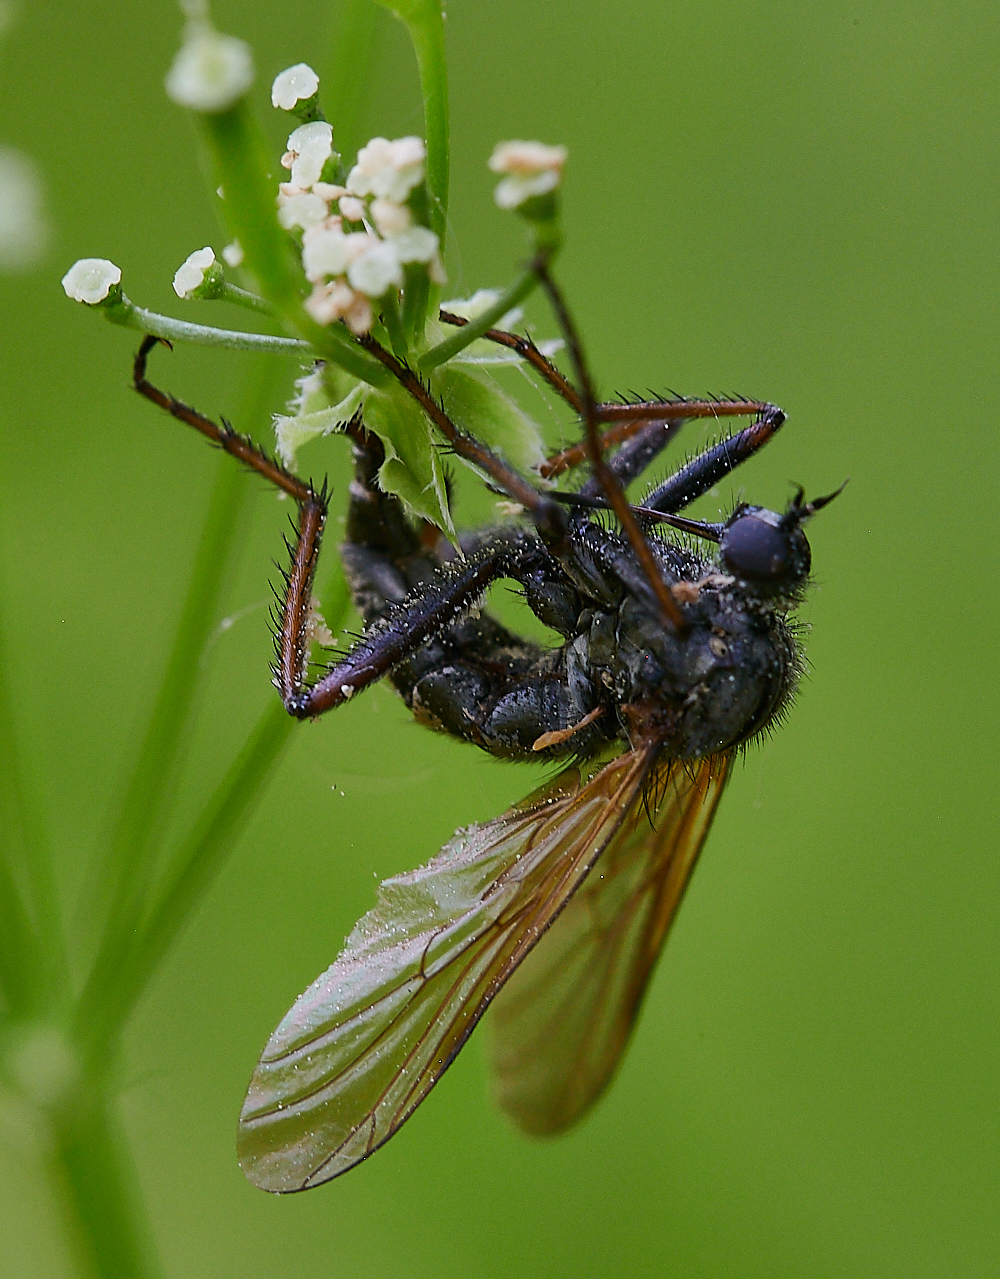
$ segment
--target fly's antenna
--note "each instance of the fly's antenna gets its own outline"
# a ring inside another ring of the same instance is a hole
[[[831,502],[843,492],[849,480],[845,480],[835,491],[807,502],[803,502],[805,491],[801,486],[796,486],[796,492],[791,501],[787,510],[782,518],[782,525],[786,527],[796,527]]]
[[[684,617],[665,580],[648,541],[639,525],[623,490],[609,464],[604,459],[598,427],[597,405],[592,382],[580,339],[561,293],[549,272],[545,257],[540,255],[533,266],[548,296],[563,333],[574,366],[581,404],[587,452],[596,478],[636,555],[645,577],[659,604],[665,623],[676,633],[682,633],[686,628]]]

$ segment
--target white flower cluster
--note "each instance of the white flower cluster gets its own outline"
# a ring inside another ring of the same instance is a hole
[[[426,155],[423,141],[417,137],[372,139],[360,152],[344,186],[323,181],[323,171],[333,152],[331,125],[319,121],[302,125],[291,133],[281,165],[290,170],[290,182],[280,184],[278,220],[284,228],[302,230],[302,263],[313,290],[304,307],[322,325],[342,318],[356,335],[368,332],[374,319],[371,302],[403,284],[405,265],[424,263],[434,283],[445,282],[436,233],[414,222],[406,202],[414,188],[423,180]],[[277,78],[276,87],[290,71]]]
[[[498,207],[505,209],[517,208],[530,198],[548,193],[559,186],[568,152],[564,146],[550,146],[534,141],[513,140],[497,144],[488,163],[492,171],[507,175],[496,187],[494,197]]]

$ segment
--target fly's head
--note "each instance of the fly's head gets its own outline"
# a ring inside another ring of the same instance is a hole
[[[666,551],[673,563],[664,566],[683,576],[671,589],[682,606],[686,625],[683,629],[667,628],[649,601],[632,592],[623,602],[618,614],[616,684],[626,700],[659,707],[664,739],[677,757],[695,758],[731,749],[761,733],[791,698],[801,665],[797,642],[784,614],[803,597],[812,559],[802,524],[837,494],[807,502],[799,489],[783,514],[752,506],[742,505],[719,530],[719,557],[714,567],[703,562],[700,580],[692,581],[679,549]]]
[[[720,561],[723,569],[739,581],[750,597],[789,605],[801,599],[811,567],[811,551],[802,527],[803,523],[842,491],[842,487],[835,492],[809,502],[803,502],[804,492],[800,487],[783,514],[755,506],[740,505],[727,522],[720,540]]]

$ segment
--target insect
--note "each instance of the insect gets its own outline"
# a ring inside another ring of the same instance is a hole
[[[550,478],[588,461],[592,471],[576,492],[546,492],[454,425],[417,375],[371,338],[359,339],[419,402],[453,450],[474,464],[527,515],[524,524],[466,534],[460,557],[443,553],[375,483],[383,446],[358,417],[349,424],[355,464],[342,557],[353,598],[366,623],[362,638],[312,683],[307,677],[310,592],[326,514],[326,493],[299,479],[242,436],[156,389],[146,378],[147,357],[158,339],[144,338],[133,368],[135,389],[264,476],[298,503],[298,525],[278,627],[275,680],[289,713],[307,719],[339,705],[386,675],[419,721],[508,759],[543,758],[563,763],[553,780],[493,821],[463,829],[426,866],[385,881],[334,964],[296,1002],[269,1040],[253,1075],[242,1113],[238,1138],[241,1167],[252,1182],[276,1193],[303,1190],[335,1178],[371,1154],[397,1130],[442,1075],[489,1006],[492,1066],[500,1105],[527,1133],[554,1134],[577,1122],[608,1084],[626,1044],[651,972],[691,875],[738,751],[780,717],[792,695],[802,662],[791,612],[803,597],[811,562],[803,524],[837,494],[806,502],[800,489],[782,514],[742,504],[721,524],[692,520],[679,513],[774,437],[785,415],[767,402],[676,399],[598,404],[577,335],[555,283],[542,263],[536,267],[563,327],[577,377],[575,386],[524,337],[490,330],[489,339],[515,348],[583,419],[585,442],[551,458],[543,471]],[[629,506],[623,489],[653,461],[688,418],[748,416],[751,424],[695,457],[654,489],[641,507]],[[532,611],[564,640],[547,650],[510,632],[477,607],[487,587],[503,577],[518,582]],[[710,555],[692,550],[696,538],[713,549]]]

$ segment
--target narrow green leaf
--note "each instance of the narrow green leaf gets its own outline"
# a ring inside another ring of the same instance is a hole
[[[441,0],[378,0],[381,4],[402,20],[407,27],[417,60],[424,106],[425,135],[427,144],[427,180],[430,196],[429,222],[431,227],[438,235],[443,252],[446,232],[449,182],[449,110],[443,15]]]

